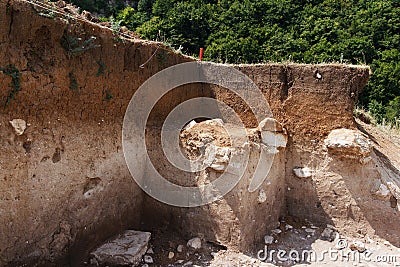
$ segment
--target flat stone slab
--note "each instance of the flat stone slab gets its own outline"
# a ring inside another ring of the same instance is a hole
[[[102,265],[115,266],[115,265],[119,266],[123,265],[135,266],[139,264],[143,256],[146,252],[151,235],[151,233],[131,230],[128,230],[113,239],[107,242],[99,247],[94,251],[90,253],[91,263],[102,266]]]

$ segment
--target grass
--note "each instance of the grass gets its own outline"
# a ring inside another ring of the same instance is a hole
[[[52,4],[50,9],[46,9],[42,8],[42,10],[38,11],[35,7],[35,5],[31,3],[30,5],[34,13],[38,14],[40,16],[48,18],[53,19],[56,17],[56,12],[57,10],[55,6],[53,5]]]
[[[370,124],[376,127],[385,132],[390,133],[400,134],[400,119],[396,119],[392,122],[388,122],[384,118],[381,123],[378,123],[378,120],[368,111],[360,107],[356,107],[353,112],[354,116],[358,119],[367,124]]]
[[[164,66],[166,62],[167,56],[167,52],[165,50],[161,50],[157,56],[157,59],[159,66],[164,67]]]
[[[60,41],[62,46],[66,51],[69,58],[71,58],[71,56],[76,56],[88,50],[93,48],[100,47],[100,45],[97,45],[93,42],[95,42],[96,38],[95,36],[91,36],[87,39],[83,40],[82,38],[73,36],[70,36],[66,30],[65,30],[63,35]]]

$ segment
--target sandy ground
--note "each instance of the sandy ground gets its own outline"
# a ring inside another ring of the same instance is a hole
[[[400,249],[382,240],[373,240],[368,237],[357,240],[337,234],[335,240],[330,241],[322,240],[321,234],[325,227],[318,227],[306,222],[301,223],[292,221],[288,218],[289,223],[282,221],[280,227],[281,233],[269,233],[274,237],[274,241],[272,245],[258,244],[259,248],[245,253],[227,250],[214,244],[208,243],[203,243],[201,249],[197,250],[190,248],[186,245],[187,241],[171,235],[166,239],[164,235],[162,240],[169,240],[166,244],[155,241],[151,244],[151,250],[155,253],[149,254],[154,258],[154,263],[147,266],[169,266],[173,267],[184,266],[241,266],[342,266],[400,266]],[[366,251],[362,253],[350,250],[350,245],[355,241],[362,241],[365,246]],[[182,245],[182,252],[177,251],[178,245]],[[172,252],[175,254],[171,259],[167,257]],[[152,240],[159,240],[156,234]],[[281,253],[278,257],[278,252]]]

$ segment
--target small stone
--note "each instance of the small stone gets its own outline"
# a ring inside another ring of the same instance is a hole
[[[368,157],[363,157],[359,159],[359,162],[363,165],[365,165],[372,160],[372,157],[370,156],[366,156]]]
[[[154,263],[154,262],[153,258],[149,255],[145,255],[144,258],[144,262],[148,264],[150,264]]]
[[[18,135],[22,135],[26,129],[27,125],[25,121],[21,119],[12,119],[14,120],[10,121],[11,126],[13,127],[16,134]]]
[[[174,252],[169,252],[168,257],[170,259],[174,258],[175,255]]]
[[[204,121],[203,123],[207,125],[214,126],[224,127],[224,123],[222,119],[218,118],[217,119],[213,119]]]
[[[279,122],[272,118],[265,118],[265,119],[261,121],[258,127],[258,129],[261,133],[263,131],[278,132],[283,132],[283,128],[281,124]]]
[[[273,234],[277,234],[276,235],[281,233],[283,231],[279,229],[275,229],[271,231]]]
[[[361,253],[365,251],[366,249],[365,244],[362,242],[358,241],[354,241],[354,242],[350,244],[349,248],[353,251],[357,251],[356,250]]]
[[[221,172],[225,170],[227,166],[225,164],[221,163],[214,163],[212,164],[211,164],[210,168],[218,172]]]
[[[147,264],[143,264],[142,267],[149,267],[149,265]]]
[[[293,229],[293,226],[292,226],[288,224],[286,224],[285,227],[286,231],[291,230],[289,229]]]
[[[306,227],[305,232],[314,234],[315,233],[315,229],[307,228]]]
[[[274,241],[274,237],[267,235],[264,237],[265,244],[272,244]]]
[[[333,225],[327,224],[327,226],[325,227],[335,230],[336,229]]]
[[[201,239],[197,237],[195,238],[190,239],[187,243],[187,246],[195,249],[200,249],[202,245],[201,240]]]
[[[259,204],[263,203],[267,200],[267,196],[264,190],[261,188],[259,192],[258,198],[258,202]]]
[[[177,248],[177,252],[181,253],[183,250],[183,245],[178,245]]]
[[[146,253],[149,254],[154,254],[154,252],[152,248],[149,248]]]
[[[300,178],[308,178],[312,177],[312,170],[307,167],[302,168],[298,167],[299,168],[294,168],[293,171],[296,176]]]
[[[390,197],[391,193],[387,186],[385,184],[381,183],[382,184],[379,184],[378,188],[374,193],[377,197],[382,199],[386,199]]]
[[[181,264],[185,261],[183,260],[179,260],[175,262],[178,264]]]
[[[325,228],[323,232],[321,234],[321,239],[324,240],[331,242],[333,241],[335,236],[334,235],[334,230],[330,228],[326,227],[328,228]]]
[[[191,261],[186,262],[184,265],[183,263],[183,267],[188,266],[192,266],[193,264],[193,262]]]

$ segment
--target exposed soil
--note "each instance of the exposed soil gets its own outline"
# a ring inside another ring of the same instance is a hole
[[[192,261],[191,265],[208,266],[263,266],[255,257],[264,244],[264,237],[279,226],[283,232],[271,247],[306,249],[315,246],[318,251],[335,244],[317,239],[328,223],[333,225],[338,233],[349,240],[359,239],[379,253],[398,253],[391,245],[382,245],[386,240],[395,246],[400,247],[399,212],[400,186],[400,138],[354,120],[353,109],[356,100],[369,78],[369,67],[332,64],[324,65],[278,64],[240,65],[231,66],[251,78],[240,87],[244,95],[249,84],[256,84],[269,104],[270,112],[284,131],[268,130],[266,136],[280,136],[286,144],[276,147],[263,143],[261,130],[249,142],[250,159],[244,176],[233,190],[214,203],[194,208],[173,207],[157,201],[144,193],[134,181],[128,169],[122,148],[122,126],[125,112],[133,95],[148,78],[167,67],[196,60],[175,52],[160,43],[137,39],[133,33],[118,35],[109,28],[91,22],[88,13],[78,19],[48,14],[21,0],[0,1],[0,179],[0,266],[79,266],[88,264],[88,253],[107,239],[127,229],[152,231],[155,265],[182,264]],[[268,110],[258,98],[252,98],[249,104],[228,89],[212,85],[193,83],[176,88],[165,95],[155,105],[146,124],[147,151],[134,151],[139,155],[148,154],[155,167],[167,180],[190,184],[207,183],[218,177],[226,162],[214,160],[217,165],[200,173],[185,173],[173,167],[167,160],[160,146],[160,134],[165,117],[180,103],[196,97],[210,97],[227,104],[240,118],[249,134],[259,126],[252,109]],[[183,132],[183,140],[195,139],[180,148],[187,149],[201,141],[196,134],[208,134],[215,139],[214,145],[239,151],[222,130],[199,123],[197,133]],[[274,154],[271,170],[254,193],[248,190],[252,174],[260,159],[269,162],[260,156],[263,148]],[[326,141],[332,131],[342,129],[342,141],[353,140],[350,144],[335,143],[328,149]],[[187,249],[186,242],[197,235],[203,239],[203,247],[198,251]],[[139,179],[147,179],[144,161],[132,175]],[[77,17],[76,11],[59,2],[56,9]],[[228,110],[217,106],[220,120],[229,120]],[[318,227],[313,235],[306,234],[301,226],[311,227],[311,223]],[[216,66],[222,68],[227,66],[206,62],[197,62],[205,67]],[[307,170],[304,176],[296,174],[295,169]],[[185,246],[182,253],[175,251],[179,244]],[[290,265],[295,263],[276,261],[276,264]],[[173,259],[168,259],[168,252],[175,252]],[[293,229],[286,230],[285,223],[291,224]],[[192,156],[201,154],[199,149]]]
[[[151,246],[151,255],[155,263],[148,266],[169,266],[173,267],[190,266],[255,266],[333,266],[400,266],[400,249],[381,239],[373,239],[369,237],[350,237],[337,234],[337,239],[329,241],[321,235],[326,226],[316,226],[311,223],[294,218],[287,218],[282,220],[279,229],[280,233],[270,233],[274,238],[274,242],[266,247],[264,243],[257,244],[257,249],[239,252],[222,247],[212,243],[204,242],[202,248],[197,250],[187,247],[187,240],[179,236],[174,235],[166,228],[155,233]],[[355,241],[359,241],[364,243],[367,252],[351,251],[350,244]],[[347,242],[347,247],[339,249],[336,244]],[[287,252],[278,258],[278,250]],[[177,251],[179,244],[183,249],[181,253]],[[169,259],[170,252],[173,252],[173,257]]]
[[[381,126],[374,126],[370,124],[366,124],[359,120],[357,120],[358,128],[366,134],[367,134],[369,138],[373,141],[374,147],[379,154],[386,157],[389,164],[393,165],[397,170],[400,170],[400,134],[397,130],[393,129],[388,129]]]

